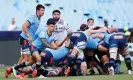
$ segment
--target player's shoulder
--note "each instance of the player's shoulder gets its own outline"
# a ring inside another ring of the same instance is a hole
[[[62,19],[59,19],[58,23],[61,24],[67,24],[67,22],[65,20],[61,18]]]
[[[31,19],[35,19],[37,16],[34,14],[33,14],[28,17]]]

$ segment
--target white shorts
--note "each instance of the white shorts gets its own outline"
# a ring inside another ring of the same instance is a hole
[[[26,54],[30,55],[31,54],[29,49],[22,50],[21,48],[21,55],[24,54],[22,55]]]

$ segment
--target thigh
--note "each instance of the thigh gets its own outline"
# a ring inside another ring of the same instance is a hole
[[[35,58],[36,61],[41,61],[41,57],[39,53],[39,51],[35,51],[34,53],[33,51],[32,57]]]

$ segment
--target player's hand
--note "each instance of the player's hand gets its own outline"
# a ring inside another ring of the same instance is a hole
[[[67,38],[70,38],[72,36],[72,32],[71,32],[67,34]]]
[[[70,37],[65,37],[65,41],[66,40],[70,39]]]
[[[31,45],[33,41],[31,37],[29,35],[28,40]]]

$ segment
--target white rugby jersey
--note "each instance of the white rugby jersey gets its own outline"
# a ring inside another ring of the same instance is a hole
[[[54,32],[57,37],[58,40],[61,41],[65,38],[65,31],[67,31],[67,33],[71,32],[71,30],[67,23],[67,22],[62,19],[61,19],[56,23],[55,27],[55,31]]]

